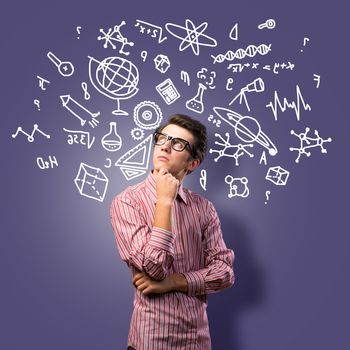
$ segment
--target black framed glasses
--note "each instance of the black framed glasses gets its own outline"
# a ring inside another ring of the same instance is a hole
[[[178,152],[182,152],[186,147],[192,155],[193,154],[193,150],[191,144],[187,141],[181,138],[171,136],[164,133],[159,132],[155,132],[154,135],[153,141],[155,145],[160,145],[158,146],[164,145],[167,141],[171,141],[171,145],[172,149]]]

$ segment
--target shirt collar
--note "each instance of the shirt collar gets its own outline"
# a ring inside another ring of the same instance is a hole
[[[145,181],[146,186],[150,192],[155,203],[157,199],[156,186],[156,178],[152,171],[151,171]],[[184,190],[183,185],[182,183],[181,183],[178,190],[177,197],[181,199],[186,205],[187,203],[187,196]]]

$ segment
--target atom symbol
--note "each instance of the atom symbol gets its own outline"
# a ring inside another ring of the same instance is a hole
[[[204,22],[197,27],[195,27],[194,23],[190,20],[186,18],[186,28],[176,24],[168,23],[166,25],[166,30],[172,35],[182,41],[179,47],[179,51],[183,51],[191,45],[192,50],[195,55],[199,55],[199,46],[208,46],[213,47],[217,46],[216,40],[202,33],[207,29],[208,23]],[[202,38],[201,42],[197,39]]]

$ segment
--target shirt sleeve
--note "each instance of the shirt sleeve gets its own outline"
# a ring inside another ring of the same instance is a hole
[[[233,285],[235,278],[233,268],[234,254],[233,250],[227,248],[223,238],[218,215],[212,203],[208,202],[207,224],[203,232],[203,237],[205,264],[204,268],[196,271],[192,271],[183,273],[188,283],[188,295],[192,296],[213,293],[229,287]]]
[[[152,279],[161,280],[165,278],[173,261],[174,255],[174,236],[172,232],[155,226],[149,227],[139,207],[132,197],[124,194],[116,197],[113,201],[110,210],[111,223],[113,228],[119,252],[123,261],[141,271],[146,272]]]

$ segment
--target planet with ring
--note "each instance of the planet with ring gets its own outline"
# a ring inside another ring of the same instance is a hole
[[[256,142],[268,150],[271,156],[275,156],[278,152],[276,147],[266,134],[262,131],[260,125],[256,119],[250,116],[243,116],[236,112],[225,108],[219,107],[213,107],[215,113],[224,121],[234,128],[236,136],[241,140],[248,143]]]

